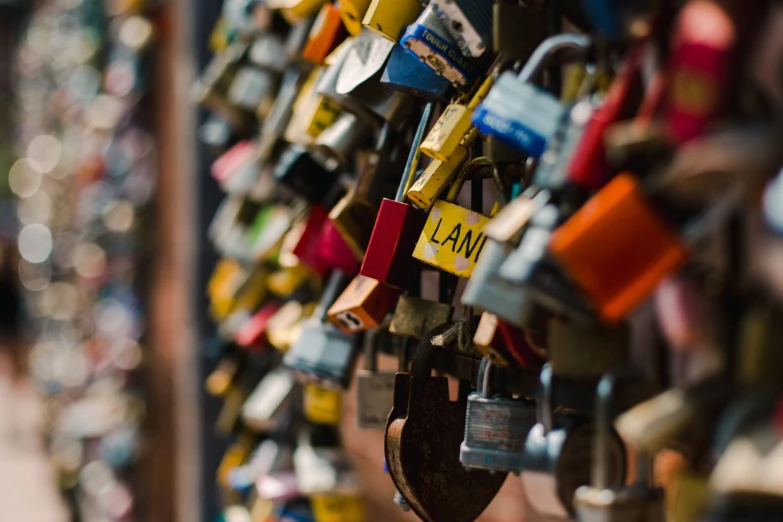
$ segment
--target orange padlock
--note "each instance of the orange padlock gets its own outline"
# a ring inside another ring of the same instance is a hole
[[[350,334],[375,328],[382,323],[387,314],[393,310],[401,291],[389,285],[369,277],[357,275],[330,308],[328,312],[329,318],[346,333]]]
[[[617,176],[553,233],[549,246],[550,253],[593,301],[602,317],[608,321],[618,321],[650,295],[660,280],[683,265],[687,258],[686,247],[677,235],[645,198],[637,179],[630,174],[624,173]]]
[[[339,8],[330,3],[323,5],[316,20],[313,25],[301,54],[301,58],[316,65],[322,65],[326,57],[346,36],[346,32],[341,17]]]

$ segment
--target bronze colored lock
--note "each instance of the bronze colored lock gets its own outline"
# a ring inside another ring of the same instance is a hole
[[[392,334],[420,339],[431,329],[450,320],[452,313],[452,307],[450,303],[443,303],[410,296],[402,296],[398,299],[396,308],[389,329]]]
[[[331,320],[346,333],[354,333],[374,328],[380,325],[386,316],[392,309],[397,301],[400,291],[394,287],[365,276],[357,275],[329,309],[328,315]]]
[[[387,422],[385,445],[385,454],[391,476],[398,490],[418,516],[426,522],[472,522],[480,515],[496,495],[505,480],[505,475],[479,470],[466,470],[459,461],[459,449],[463,439],[466,416],[466,402],[450,402],[447,377],[431,377],[431,360],[438,348],[431,341],[432,337],[444,333],[451,325],[441,325],[428,333],[417,348],[410,373],[397,373],[395,384],[394,405]]]

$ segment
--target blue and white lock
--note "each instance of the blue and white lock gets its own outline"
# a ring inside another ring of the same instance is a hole
[[[494,137],[505,144],[523,151],[533,157],[539,157],[544,153],[547,141],[555,134],[564,116],[567,109],[555,96],[531,84],[531,80],[557,57],[565,52],[575,53],[580,59],[584,59],[590,46],[591,40],[585,36],[573,34],[560,34],[546,39],[536,50],[518,75],[508,71],[502,73],[484,100],[475,110],[471,119],[484,136]]]
[[[513,399],[492,393],[491,377],[493,365],[485,357],[481,363],[478,376],[478,391],[470,394],[468,398],[464,440],[460,448],[460,462],[467,468],[475,468],[498,472],[519,474],[524,468],[525,444],[528,433],[537,422],[535,403],[522,399]]]

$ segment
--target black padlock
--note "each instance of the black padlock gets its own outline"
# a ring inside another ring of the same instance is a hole
[[[339,172],[336,165],[320,157],[318,153],[311,151],[300,145],[290,145],[282,154],[274,170],[274,176],[275,180],[312,202],[321,202],[330,192],[338,177]]]

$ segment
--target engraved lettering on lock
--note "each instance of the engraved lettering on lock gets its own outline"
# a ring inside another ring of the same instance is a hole
[[[448,44],[442,40],[438,38],[428,30],[424,30],[422,34],[425,40],[426,40],[436,47],[440,51],[446,52],[449,48]]]

